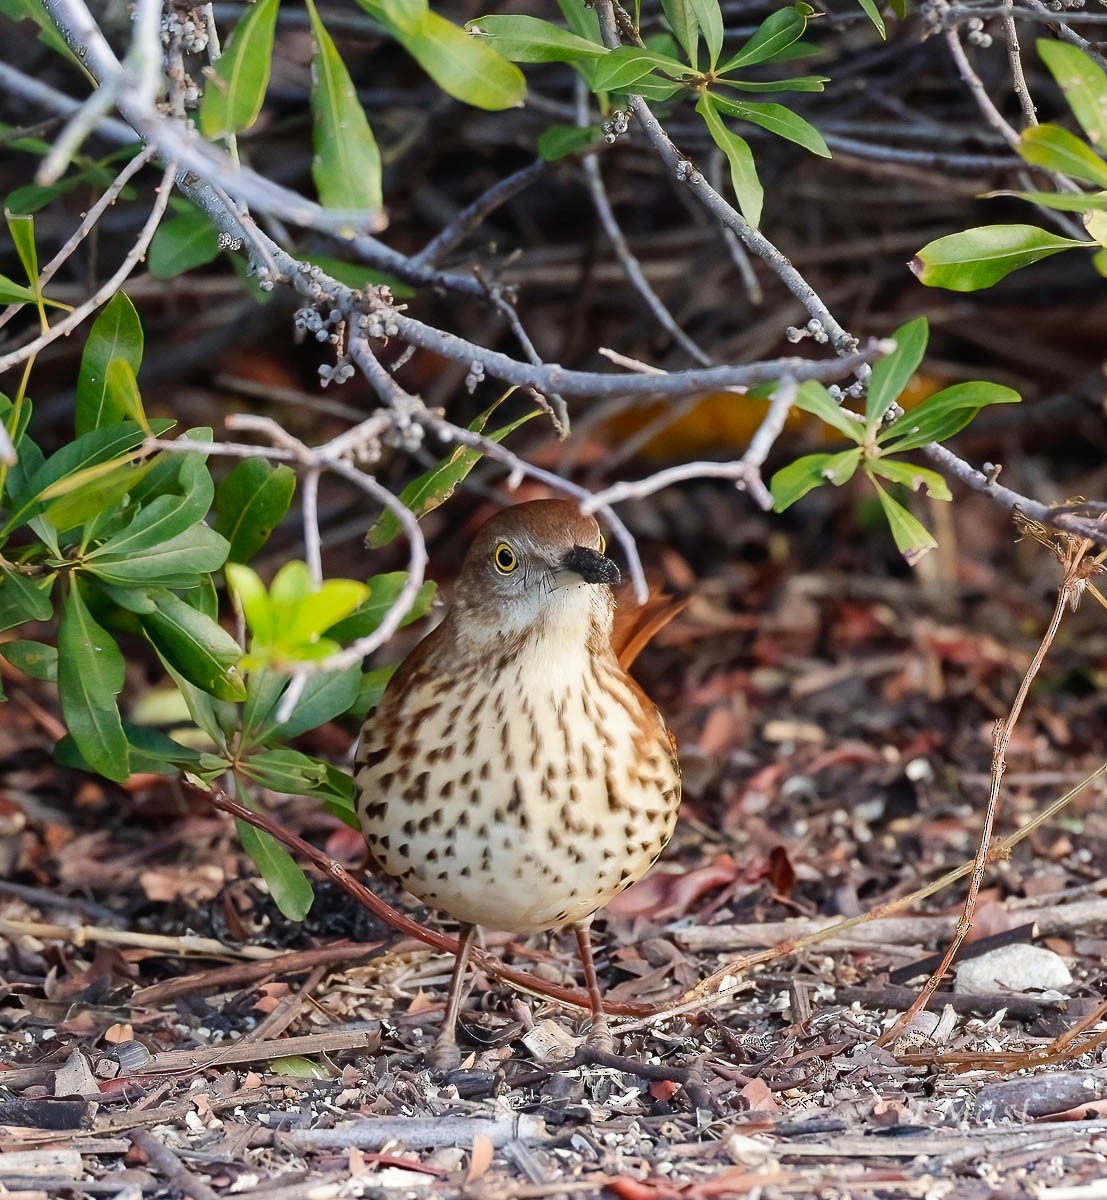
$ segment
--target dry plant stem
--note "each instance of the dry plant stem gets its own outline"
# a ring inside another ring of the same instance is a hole
[[[417,923],[382,900],[357,880],[340,864],[299,837],[283,829],[268,817],[244,807],[224,792],[204,793],[213,806],[270,834],[289,849],[311,862],[318,870],[336,882],[352,897],[396,930],[414,938],[434,949],[456,955],[460,946],[457,938],[437,932]],[[532,994],[543,996],[574,1007],[591,1010],[592,1000],[586,993],[547,982],[528,973],[512,969],[474,946],[470,957],[488,974]],[[651,1012],[650,1005],[608,1001],[604,1006],[607,1012],[636,1016]]]
[[[614,1032],[625,1032],[656,1020],[701,1011],[718,1005],[750,986],[740,978],[752,968],[784,958],[855,928],[893,915],[917,904],[970,874],[976,866],[974,858],[911,893],[857,915],[759,952],[735,958],[690,989],[676,1005],[661,1006],[643,1022],[624,1024]],[[997,861],[1007,858],[1018,843],[1055,816],[1096,781],[1107,776],[1107,761],[1047,806],[1019,829],[993,845],[989,861]]]
[[[1029,689],[1038,673],[1058,630],[1073,593],[1071,577],[1066,575],[1058,589],[1055,605],[1050,621],[1032,660],[1024,674],[1008,715],[995,728],[990,786],[983,825],[962,913],[953,938],[941,962],[912,1004],[878,1041],[878,1045],[886,1045],[900,1034],[919,1012],[923,1011],[948,970],[971,928],[976,903],[990,857],[993,829],[1006,763],[1006,754],[1013,731],[1020,717]]]

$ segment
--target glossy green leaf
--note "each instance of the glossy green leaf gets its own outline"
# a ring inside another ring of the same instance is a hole
[[[78,437],[125,417],[123,410],[117,406],[111,393],[107,372],[109,363],[114,359],[125,360],[136,376],[141,364],[143,351],[143,330],[135,308],[123,292],[117,292],[101,311],[92,325],[84,348],[78,377],[75,414],[75,429]]]
[[[288,511],[296,486],[296,473],[285,464],[274,466],[261,458],[249,458],[241,461],[216,488],[214,528],[229,542],[228,562],[247,563],[261,548]]]
[[[982,407],[995,404],[1020,402],[1021,396],[1009,387],[985,381],[973,381],[956,385],[933,394],[912,410],[905,413],[881,430],[879,439],[884,453],[896,454],[922,447],[936,441],[944,441],[965,427]]]
[[[931,499],[949,501],[953,498],[947,482],[938,472],[904,461],[882,458],[871,459],[867,467],[868,473],[878,475],[890,482],[908,487],[913,491],[923,490]]]
[[[662,8],[669,26],[675,38],[687,56],[688,63],[694,67],[697,66],[699,34],[699,25],[696,14],[696,6],[692,0],[661,0]]]
[[[223,138],[253,126],[261,110],[270,76],[279,0],[255,0],[245,11],[208,76],[199,111],[199,121],[202,132],[209,138]]]
[[[464,103],[493,112],[523,105],[526,92],[526,81],[519,69],[493,48],[496,44],[477,36],[473,36],[438,13],[425,8],[418,14],[412,5],[405,18],[398,17],[395,2],[383,3],[378,0],[358,0],[359,4],[377,19],[419,64],[443,91]]]
[[[892,353],[882,356],[873,364],[867,392],[865,416],[869,430],[874,430],[902,392],[921,363],[928,341],[928,323],[925,317],[919,317],[899,328],[893,335],[897,347]]]
[[[257,868],[279,910],[288,920],[301,921],[309,912],[314,899],[313,889],[307,878],[286,849],[270,835],[241,820],[236,819],[236,828],[242,846]]]
[[[36,288],[39,272],[37,250],[35,242],[33,217],[28,214],[22,214],[6,211],[5,217],[8,228],[25,273],[32,286]]]
[[[723,17],[719,0],[689,0],[695,19],[708,51],[710,69],[714,69],[717,64],[723,43],[724,31]]]
[[[272,735],[283,740],[289,740],[322,725],[349,710],[357,698],[361,681],[362,672],[358,663],[344,670],[311,674],[289,719],[273,731]]]
[[[1107,247],[1107,213],[1093,209],[1084,215],[1083,222],[1090,236],[1094,238],[1101,247]]]
[[[931,241],[912,259],[911,268],[923,284],[961,292],[973,291],[992,286],[1011,272],[1063,251],[1090,244],[1056,235],[1034,226],[1015,224],[977,227]]]
[[[33,291],[24,285],[19,284],[4,275],[0,274],[0,303],[6,304],[17,303],[34,303],[35,295]]]
[[[78,748],[93,770],[117,782],[124,782],[130,775],[128,744],[122,726],[117,699],[124,682],[124,660],[116,642],[91,616],[77,584],[74,580],[65,595],[58,633],[57,687],[64,720]]]
[[[469,22],[466,27],[471,36],[488,39],[488,45],[505,58],[515,62],[531,63],[560,62],[575,62],[587,59],[601,59],[608,53],[603,45],[581,37],[559,26],[540,18],[523,15],[488,15]]]
[[[1050,209],[1074,212],[1107,211],[1107,191],[1092,193],[1083,192],[1073,193],[1065,193],[1002,191],[988,193],[988,197],[1003,196],[1013,196]]]
[[[166,588],[149,588],[145,594],[154,603],[153,611],[141,617],[142,628],[159,652],[191,683],[219,699],[227,701],[243,701],[246,697],[246,689],[237,665],[243,651],[234,638],[216,622]]]
[[[839,487],[852,477],[860,461],[861,453],[860,448],[833,454],[818,454],[805,456],[776,472],[772,478],[769,488],[774,500],[774,511],[780,512],[785,510],[813,489],[828,483]]]
[[[128,741],[130,766],[133,774],[144,773],[172,775],[183,769],[187,770],[196,768],[201,757],[198,751],[182,745],[158,730],[125,722],[123,728]],[[63,766],[78,770],[93,770],[70,735],[55,744],[54,759]]]
[[[147,261],[150,273],[154,278],[168,279],[212,262],[220,252],[218,231],[205,214],[190,204],[176,215],[160,224],[151,243]]]
[[[107,583],[119,585],[157,585],[170,588],[187,588],[197,585],[201,576],[221,568],[226,560],[228,542],[203,523],[198,523],[160,544],[137,551],[120,551],[114,538],[85,557],[85,569]]]
[[[364,601],[347,617],[325,630],[329,637],[344,644],[369,636],[377,630],[387,614],[395,604],[408,578],[406,570],[375,575],[367,581],[368,594]],[[436,584],[432,581],[425,581],[416,592],[413,606],[404,617],[401,628],[421,618],[429,611],[437,592]]]
[[[452,496],[456,488],[469,474],[483,456],[483,450],[458,444],[445,460],[410,482],[400,493],[400,500],[418,519],[437,508]],[[369,529],[365,544],[377,550],[390,543],[402,533],[402,527],[398,518],[390,509],[385,509],[378,521]],[[539,410],[534,410],[486,435],[491,442],[499,443],[512,432],[539,414]],[[502,401],[498,400],[471,422],[468,428],[470,432],[483,433],[487,422]]]
[[[86,470],[64,480],[64,492],[45,506],[42,515],[60,534],[93,521],[98,516],[106,519],[111,509],[141,481],[153,464],[149,462],[136,464],[129,460],[110,462]]]
[[[1039,54],[1064,94],[1069,105],[1093,147],[1107,154],[1107,73],[1078,47],[1054,39],[1039,39],[1036,44]]]
[[[140,453],[147,432],[133,422],[118,422],[106,428],[96,429],[75,439],[42,463],[26,483],[5,526],[5,532],[17,527],[42,510],[46,503],[60,495],[64,495],[88,480],[103,474]],[[167,420],[152,424],[160,433],[173,424]]]
[[[696,111],[702,116],[714,142],[721,149],[728,160],[733,188],[743,216],[755,229],[759,223],[764,194],[757,175],[752,153],[747,142],[726,127],[714,106],[714,97],[704,92],[696,106]]]
[[[32,640],[15,640],[0,643],[0,653],[7,661],[30,678],[46,682],[55,682],[57,677],[57,667],[58,653],[56,647]]]
[[[397,668],[395,663],[387,666],[369,671],[362,675],[357,695],[349,711],[354,716],[363,717],[376,707],[383,695],[389,681]]]
[[[713,102],[716,109],[722,112],[749,122],[797,144],[819,156],[829,159],[831,155],[822,136],[811,124],[788,108],[780,104],[748,101],[734,101],[713,92]]]
[[[842,433],[852,441],[860,443],[864,435],[864,424],[856,419],[833,398],[824,386],[816,381],[804,381],[797,390],[794,407],[816,416],[826,424]]]
[[[227,562],[225,572],[228,588],[234,601],[242,613],[250,632],[264,644],[270,644],[277,638],[277,630],[269,597],[262,580],[252,569],[241,564]]]
[[[382,205],[380,152],[346,67],[319,17],[313,0],[306,0],[310,17],[314,44],[311,97],[314,135],[312,174],[322,203],[329,208],[378,212]]]
[[[48,621],[53,617],[54,609],[50,597],[56,573],[39,571],[33,575],[25,573],[7,563],[0,563],[0,632],[31,620]]]
[[[801,3],[772,13],[737,53],[718,68],[718,74],[724,74],[736,69],[772,60],[777,57],[801,38],[806,28],[807,20],[815,10],[808,5]]]
[[[598,18],[594,7],[585,0],[557,0],[559,8],[570,30],[603,48],[603,41]]]
[[[884,21],[874,0],[858,0],[860,6],[870,20],[882,39],[886,39],[886,27]]]
[[[604,57],[593,64],[591,75],[592,87],[599,91],[613,91],[631,88],[655,70],[678,77],[692,75],[692,70],[678,61],[645,49],[631,46],[626,46],[612,50]]]
[[[271,791],[323,799],[335,797],[335,782],[325,763],[288,747],[261,751],[244,759],[240,765],[242,774]],[[343,784],[338,798],[346,794]]]
[[[810,75],[777,80],[755,81],[733,78],[722,78],[717,80],[717,84],[731,89],[753,93],[767,93],[788,91],[814,93],[824,91],[824,85],[829,81],[829,77]]]
[[[909,565],[915,565],[927,552],[936,547],[937,542],[922,523],[887,492],[876,480],[872,480],[897,547]]]
[[[1107,184],[1107,163],[1082,140],[1060,126],[1044,123],[1022,131],[1017,149],[1021,157],[1030,164],[1105,188]]]

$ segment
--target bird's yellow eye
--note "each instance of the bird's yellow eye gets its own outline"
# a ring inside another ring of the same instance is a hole
[[[518,567],[519,563],[518,557],[512,548],[507,543],[499,543],[494,550],[493,559],[496,569],[502,574],[510,574]]]
[[[599,551],[602,555],[605,553],[607,544],[606,539],[601,533],[599,537]]]

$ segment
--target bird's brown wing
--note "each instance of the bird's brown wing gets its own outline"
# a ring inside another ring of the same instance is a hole
[[[675,599],[653,586],[645,603],[640,605],[636,602],[632,586],[628,583],[616,589],[616,605],[611,642],[617,658],[624,670],[628,670],[642,650],[655,635],[688,606],[690,598]]]

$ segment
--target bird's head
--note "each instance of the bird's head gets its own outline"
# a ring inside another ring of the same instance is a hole
[[[605,542],[595,517],[582,515],[574,502],[559,500],[536,500],[510,507],[490,519],[477,534],[465,558],[455,593],[453,614],[462,634],[479,642],[497,642],[527,635],[543,634],[581,644],[591,637],[609,637],[614,603],[611,587],[621,581],[620,569],[604,554]]]

